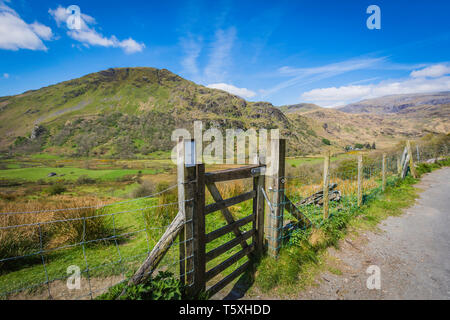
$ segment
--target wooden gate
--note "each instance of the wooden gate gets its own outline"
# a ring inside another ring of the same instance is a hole
[[[193,210],[193,234],[194,238],[193,267],[194,292],[198,293],[205,291],[211,297],[244,272],[250,265],[250,259],[221,280],[210,287],[206,287],[206,283],[245,256],[251,257],[262,253],[264,249],[264,201],[263,190],[265,182],[264,171],[265,165],[246,166],[234,169],[205,173],[204,164],[197,164],[196,169],[196,183]],[[223,199],[215,183],[246,178],[253,178],[253,190],[228,199]],[[227,225],[206,234],[205,229],[205,216],[220,210],[227,223]],[[253,199],[253,213],[236,221],[228,207]],[[243,248],[240,251],[217,265],[206,271],[207,263],[239,245]],[[235,236],[232,240],[206,252],[206,244],[232,232]],[[207,187],[216,203],[205,205],[205,191]],[[252,227],[249,231],[241,232],[240,228],[251,223]],[[251,244],[246,242],[251,238]]]

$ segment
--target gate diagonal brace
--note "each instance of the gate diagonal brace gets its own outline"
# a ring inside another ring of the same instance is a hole
[[[223,201],[223,199],[217,187],[214,183],[209,183],[208,182],[207,187],[211,194],[214,200],[214,201],[218,202]],[[232,214],[231,213],[228,209],[229,208],[222,208],[221,211],[224,217],[228,224],[231,224],[235,222],[235,221]],[[236,237],[238,237],[242,235],[242,233],[238,227],[234,229],[233,230],[233,234],[234,233]],[[245,240],[241,242],[241,243],[242,248],[245,249],[249,246]]]

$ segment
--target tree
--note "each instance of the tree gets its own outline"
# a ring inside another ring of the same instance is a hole
[[[373,142],[372,147],[372,149],[376,149],[376,145],[375,142]]]

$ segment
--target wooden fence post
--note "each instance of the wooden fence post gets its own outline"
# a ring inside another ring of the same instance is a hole
[[[205,216],[204,212],[205,206],[205,164],[196,164],[196,179],[197,181],[195,190],[194,201],[193,223],[194,231],[193,235],[194,241],[194,291],[196,295],[206,290],[206,257],[205,246],[206,242],[205,237]]]
[[[186,222],[185,199],[186,201],[185,194],[185,141],[181,136],[177,144],[177,177],[178,199],[178,206],[179,210],[184,216]],[[180,282],[185,286],[186,266],[186,261],[185,256],[186,249],[185,245],[186,243],[186,239],[185,235],[186,223],[181,229],[179,235],[179,242],[180,276]]]
[[[253,180],[254,188],[256,192],[256,196],[253,200],[254,205],[253,210],[254,214],[256,215],[255,222],[256,236],[255,234],[254,240],[256,244],[256,255],[261,256],[264,252],[264,219],[265,221],[264,213],[265,201],[263,193],[263,189],[265,188],[265,177],[264,172],[261,172],[259,176],[255,177]]]
[[[329,170],[331,153],[330,151],[326,151],[324,159],[324,163],[323,182],[323,215],[324,219],[327,219],[329,215]]]
[[[183,169],[181,173],[181,167],[178,167],[178,180],[181,181],[180,176],[183,175],[183,194],[184,200],[190,200],[184,203],[185,222],[184,233],[184,245],[180,247],[180,261],[182,256],[181,251],[183,246],[185,250],[184,258],[185,263],[180,262],[180,273],[181,271],[181,266],[184,267],[184,277],[185,283],[191,291],[190,294],[196,294],[193,292],[194,286],[194,250],[195,246],[194,237],[194,224],[193,220],[194,218],[196,187],[195,142],[192,138],[191,140],[184,140],[182,145],[179,150],[179,156],[183,156]]]
[[[384,192],[386,188],[386,155],[387,154],[383,153],[382,160],[382,191]]]
[[[269,252],[273,257],[277,257],[282,243],[283,214],[284,208],[283,201],[284,203],[285,165],[285,149],[286,143],[285,139],[271,139],[271,154],[273,173],[271,182],[273,210],[269,217],[270,236],[268,242]]]
[[[363,158],[362,154],[359,154],[358,157],[358,182],[357,180],[358,187],[357,202],[358,206],[361,206],[362,202],[362,193],[363,185],[362,181],[363,169]]]
[[[415,171],[413,156],[411,148],[411,145],[409,139],[407,142],[407,147],[409,158],[409,163],[411,175],[415,178],[417,178],[416,169]]]

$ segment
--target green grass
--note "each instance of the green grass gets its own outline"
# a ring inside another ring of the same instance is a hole
[[[47,167],[37,167],[35,168],[28,168],[12,169],[0,170],[0,179],[11,180],[22,180],[31,182],[35,182],[41,179],[48,181],[60,180],[61,179],[69,181],[73,181],[77,179],[81,176],[86,175],[91,178],[101,181],[112,181],[128,175],[137,175],[140,170],[132,169],[121,169],[99,170],[95,170],[70,167],[57,168]],[[141,174],[154,174],[158,173],[158,169],[143,169]],[[47,175],[52,172],[56,173],[58,177],[47,177]]]
[[[376,228],[378,223],[389,216],[401,215],[403,209],[413,204],[417,196],[416,189],[412,186],[418,181],[409,176],[404,180],[395,182],[391,180],[384,194],[376,191],[373,196],[368,198],[366,203],[358,209],[353,205],[346,205],[340,210],[330,207],[331,216],[328,220],[322,223],[320,228],[315,231],[310,229],[298,231],[291,236],[290,241],[280,252],[278,259],[264,257],[257,267],[255,285],[252,289],[251,294],[259,291],[272,296],[288,297],[294,295],[307,286],[313,284],[315,278],[320,272],[327,270],[335,274],[340,274],[339,270],[327,264],[327,248],[338,245],[339,240],[347,235],[351,231]],[[320,219],[321,209],[316,212],[316,224]],[[317,235],[318,240],[312,241],[311,235],[314,231]]]
[[[154,220],[152,225],[147,225],[145,215],[154,213],[155,209],[141,210],[140,209],[155,205],[157,200],[151,198],[127,203],[114,205],[103,209],[102,214],[117,213],[108,217],[109,224],[116,227],[116,235],[129,234],[117,239],[107,240],[91,243],[84,246],[78,245],[72,248],[60,249],[44,254],[46,271],[40,259],[23,265],[19,270],[8,272],[0,269],[0,292],[10,292],[32,286],[37,286],[42,289],[41,283],[46,281],[46,272],[50,281],[66,277],[67,267],[71,265],[77,265],[84,271],[89,265],[89,277],[103,277],[122,274],[129,275],[145,258],[148,252],[156,243],[164,232],[166,226]],[[177,271],[178,264],[172,264],[178,256],[178,247],[174,246],[164,259],[161,265],[172,265],[173,272]],[[87,278],[87,272],[83,272],[82,276]]]

